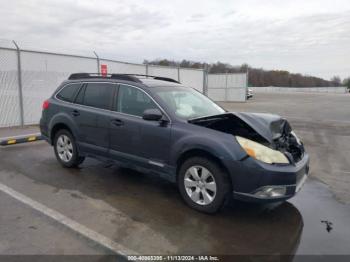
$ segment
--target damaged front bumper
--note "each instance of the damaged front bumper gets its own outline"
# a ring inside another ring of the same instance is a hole
[[[309,155],[305,152],[303,157],[297,164],[279,165],[275,165],[267,164],[249,157],[241,162],[239,168],[235,170],[234,174],[231,174],[234,188],[233,195],[235,199],[251,202],[267,202],[282,201],[294,196],[301,188],[308,176],[309,170]]]

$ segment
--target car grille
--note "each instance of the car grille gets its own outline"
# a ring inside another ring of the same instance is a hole
[[[296,146],[290,147],[289,151],[288,151],[291,155],[294,161],[295,162],[297,163],[298,162],[303,158],[304,154],[304,149],[302,145],[300,146]]]
[[[298,143],[298,142],[295,136],[291,133],[288,134],[284,136],[282,136],[276,141],[277,149],[281,151],[286,153],[293,162],[296,163],[302,160],[305,151],[302,143]]]

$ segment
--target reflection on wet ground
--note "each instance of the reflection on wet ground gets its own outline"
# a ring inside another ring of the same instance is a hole
[[[316,254],[320,255],[327,254],[337,254],[339,255],[350,254],[350,229],[349,225],[350,217],[350,209],[349,205],[343,204],[337,201],[329,190],[328,186],[316,180],[311,180],[311,178],[298,195],[289,201],[291,203],[298,209],[302,216],[304,222],[304,226],[299,247],[296,253],[299,254]]]
[[[289,202],[265,206],[241,203],[229,202],[218,215],[208,215],[199,213],[189,208],[183,203],[175,186],[157,177],[103,164],[94,160],[87,160],[80,169],[64,169],[56,162],[51,148],[44,143],[39,143],[34,147],[22,146],[20,151],[14,147],[8,148],[0,161],[3,171],[0,177],[0,181],[25,190],[24,194],[36,196],[36,200],[77,219],[82,223],[127,246],[142,253],[155,254],[312,254],[347,254],[350,241],[349,222],[350,214],[349,207],[336,202],[325,185],[315,180],[309,180],[299,194]],[[73,209],[74,204],[83,208]],[[108,206],[102,209],[99,203]],[[32,186],[27,180],[34,181]]]
[[[118,174],[118,178],[109,184],[114,192],[104,199],[130,217],[138,221],[146,224],[165,238],[176,248],[176,252],[182,254],[203,254],[207,253],[216,254],[270,254],[277,253],[288,254],[293,253],[298,243],[303,226],[302,217],[296,208],[290,203],[272,206],[259,206],[240,203],[233,207],[234,203],[228,203],[218,215],[205,215],[192,210],[183,204],[175,186],[157,178],[124,169],[113,169],[111,173]]]

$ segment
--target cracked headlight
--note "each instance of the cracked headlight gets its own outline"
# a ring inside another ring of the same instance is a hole
[[[239,136],[235,136],[238,142],[248,155],[256,159],[269,164],[278,163],[288,164],[289,162],[288,158],[281,152],[276,150],[274,150],[261,144],[245,138]]]

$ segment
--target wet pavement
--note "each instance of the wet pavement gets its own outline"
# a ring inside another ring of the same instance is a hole
[[[350,255],[350,225],[350,206],[339,202],[335,199],[333,193],[329,190],[328,186],[314,179],[310,179],[296,197],[295,197],[288,201],[300,212],[304,225],[300,240],[300,244],[295,254],[340,255]]]
[[[349,207],[336,201],[327,186],[313,179],[309,179],[300,193],[287,203],[262,206],[257,205],[229,202],[218,215],[207,215],[199,213],[189,208],[183,203],[175,186],[157,177],[111,166],[91,159],[85,162],[80,169],[64,169],[55,160],[52,148],[43,141],[35,144],[17,145],[1,149],[1,161],[0,182],[33,199],[134,250],[142,254],[295,254],[349,254],[350,233],[349,224],[350,211]],[[22,230],[4,230],[0,244],[9,237],[20,237]],[[48,230],[38,221],[33,225],[28,222],[28,228],[34,226],[39,234],[47,234]],[[48,238],[57,243],[66,243],[66,235],[51,234]],[[12,229],[17,223],[15,214],[12,219],[6,219],[6,225],[1,222],[1,226]],[[64,245],[47,252],[71,252]],[[2,213],[13,209],[12,203],[1,205]],[[322,220],[332,222],[332,229],[328,232]],[[33,214],[23,213],[21,217],[30,221]],[[84,254],[87,248],[77,246],[76,252]],[[18,252],[31,252],[26,249],[19,249]],[[10,250],[5,249],[1,252],[6,253]],[[97,255],[104,251],[98,250]],[[15,252],[12,247],[9,252]]]
[[[30,255],[52,255],[56,254],[75,255],[84,254],[88,255],[97,254],[105,254],[107,251],[94,243],[76,235],[65,227],[53,222],[45,216],[40,214],[29,207],[21,203],[4,193],[0,192],[0,208],[1,212],[0,219],[0,254],[15,255],[23,254]]]
[[[350,207],[348,203],[349,174],[337,172],[350,170],[345,153],[349,152],[348,131],[331,124],[330,118],[325,122],[314,120],[309,120],[292,119],[292,124],[305,141],[306,146],[312,157],[311,176],[297,196],[287,202],[264,206],[230,201],[217,215],[208,215],[196,212],[185,205],[174,185],[155,176],[148,175],[89,159],[78,169],[66,169],[61,167],[56,160],[52,148],[43,141],[0,148],[0,183],[70,218],[120,244],[141,254],[207,254],[226,255],[233,254],[276,255],[280,254],[315,255],[350,254]],[[109,254],[110,251],[46,216],[14,199],[0,191],[0,254]],[[247,111],[247,104],[230,104],[242,108]],[[263,104],[257,102],[255,110]],[[249,109],[254,110],[254,103]]]

